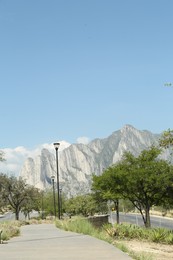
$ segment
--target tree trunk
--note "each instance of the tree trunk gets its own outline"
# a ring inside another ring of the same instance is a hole
[[[15,212],[15,219],[18,220],[19,220],[19,211],[17,209]]]
[[[138,208],[138,210],[139,210],[143,220],[145,227],[146,225],[146,219],[141,208]]]
[[[117,223],[118,225],[120,221],[119,220],[119,201],[118,198],[115,202],[116,213],[116,217]]]
[[[135,207],[139,210],[143,220],[145,227],[147,228],[151,227],[150,216],[150,207],[148,206],[146,206],[145,211],[144,213],[141,207],[137,207],[137,206]]]
[[[150,228],[151,227],[150,214],[150,207],[146,207],[145,212],[145,226],[146,228]]]
[[[21,208],[17,207],[15,209],[15,219],[18,220],[19,220],[19,217],[20,209]]]

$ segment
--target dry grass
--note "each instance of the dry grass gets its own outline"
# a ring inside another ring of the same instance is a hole
[[[122,244],[126,246],[129,250],[134,252],[135,254],[139,254],[144,253],[146,256],[147,254],[151,256],[151,259],[156,260],[172,260],[173,258],[173,245],[168,245],[157,243],[141,241],[133,240],[128,240],[130,241],[124,240],[118,240],[114,243],[117,244]]]

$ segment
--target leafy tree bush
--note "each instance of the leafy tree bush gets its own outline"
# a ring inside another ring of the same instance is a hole
[[[67,199],[65,202],[65,212],[69,214],[70,215],[81,215],[85,216],[92,215],[98,210],[98,206],[93,198],[91,194],[87,194],[85,195],[79,195],[73,198]]]
[[[162,205],[165,203],[169,203],[169,200],[172,199],[173,189],[172,182],[173,184],[173,166],[168,162],[158,158],[161,153],[161,149],[160,149],[153,146],[147,150],[143,150],[140,155],[136,158],[131,152],[125,152],[123,156],[121,161],[114,165],[110,167],[100,176],[93,176],[93,184],[92,188],[95,194],[100,194],[101,197],[108,198],[109,194],[109,199],[114,198],[128,199],[139,211],[141,213],[144,223],[146,227],[151,227],[150,218],[150,211],[151,207],[155,205],[157,206]]]
[[[44,217],[49,215],[53,216],[54,214],[54,205],[53,198],[53,194],[51,190],[47,190],[49,191],[45,191],[43,194],[43,205]]]
[[[160,147],[167,148],[165,149],[173,147],[173,130],[169,129],[165,131],[164,131],[159,141],[159,143]]]
[[[35,188],[26,184],[26,183],[22,178],[18,178],[14,176],[9,176],[2,174],[0,174],[0,187],[1,205],[2,208],[5,205],[9,205],[15,214],[16,220],[19,220],[19,214],[22,210],[28,214],[33,210],[36,209],[37,211],[39,205],[35,202],[37,202],[40,195],[39,191]]]

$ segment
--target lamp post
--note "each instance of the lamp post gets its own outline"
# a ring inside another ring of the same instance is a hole
[[[60,188],[60,215],[62,219],[62,188]]]
[[[41,194],[41,201],[42,215],[42,221],[44,217],[43,210],[44,206],[43,201],[44,191],[42,191]]]
[[[57,189],[58,203],[58,219],[60,219],[60,195],[59,180],[59,173],[58,158],[58,151],[60,144],[61,143],[54,143],[54,145],[56,152],[56,159],[57,173]]]
[[[53,194],[54,208],[54,215],[56,219],[56,209],[55,196],[55,186],[54,185],[55,177],[53,174],[51,177],[53,188]]]

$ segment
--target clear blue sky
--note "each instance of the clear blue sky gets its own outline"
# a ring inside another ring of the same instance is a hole
[[[0,0],[0,148],[23,146],[30,148],[42,143],[49,143],[59,140],[65,140],[71,143],[75,143],[78,137],[85,136],[91,140],[97,137],[102,138],[121,128],[126,124],[130,124],[141,130],[146,129],[154,133],[159,133],[169,128],[173,129],[173,87],[164,87],[164,82],[173,82],[173,0],[31,0],[27,1],[21,0]]]

